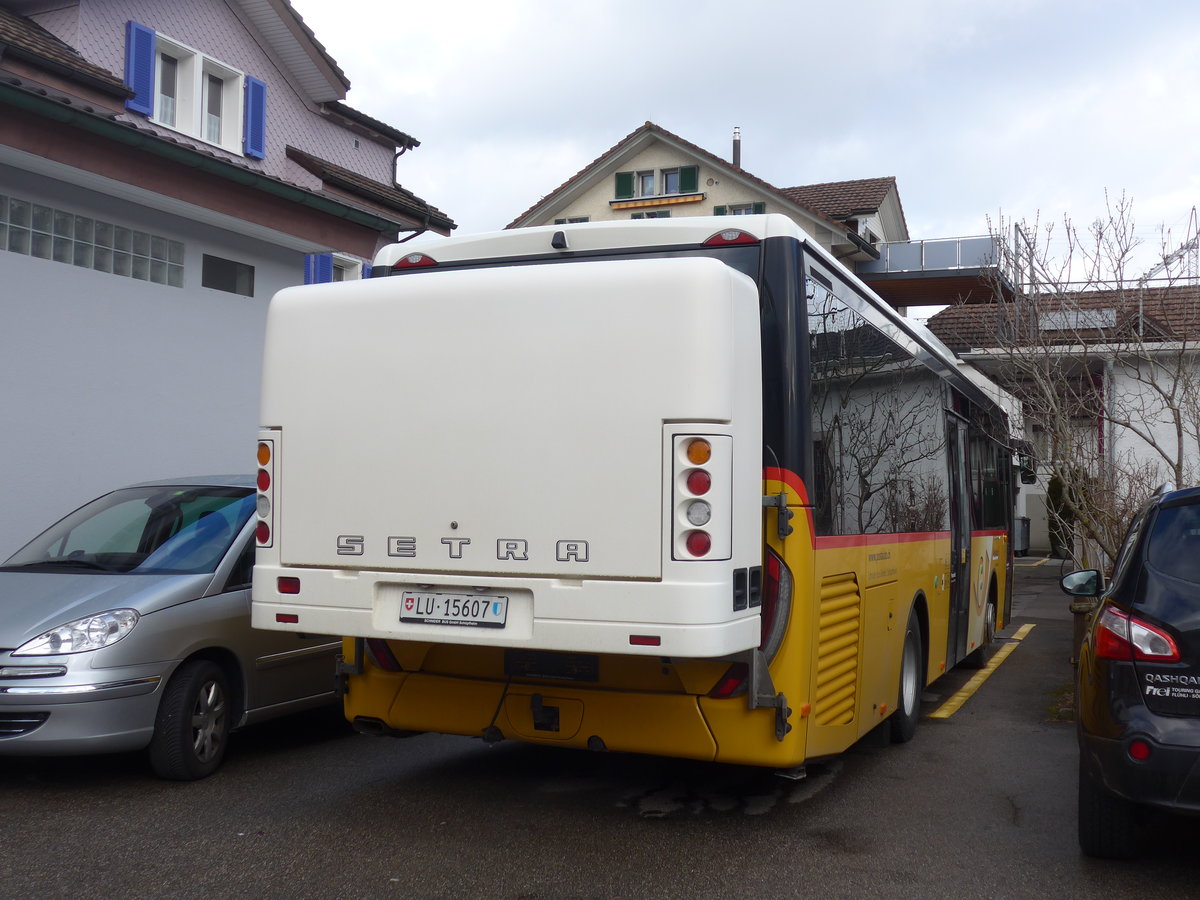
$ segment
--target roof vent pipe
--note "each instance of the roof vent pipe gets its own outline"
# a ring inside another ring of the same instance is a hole
[[[741,136],[740,127],[736,126],[734,128],[732,144],[732,163],[735,168],[741,168]]]

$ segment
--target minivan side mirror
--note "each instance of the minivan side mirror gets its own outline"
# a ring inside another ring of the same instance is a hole
[[[1073,572],[1061,577],[1060,584],[1062,590],[1069,595],[1084,597],[1098,597],[1103,589],[1103,580],[1100,571],[1092,569]]]

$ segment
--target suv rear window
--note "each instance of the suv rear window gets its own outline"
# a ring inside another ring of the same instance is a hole
[[[1193,504],[1159,508],[1148,542],[1147,559],[1150,565],[1163,574],[1195,583],[1200,583],[1200,504]]]

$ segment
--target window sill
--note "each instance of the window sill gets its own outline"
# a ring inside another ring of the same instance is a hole
[[[168,124],[154,118],[148,120],[153,124],[195,142],[239,156],[244,155],[241,148],[241,135],[239,134],[236,144],[223,144],[212,142],[201,136]]]

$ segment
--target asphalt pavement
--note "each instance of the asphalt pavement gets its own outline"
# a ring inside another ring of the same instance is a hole
[[[225,767],[209,779],[187,785],[157,781],[139,756],[3,761],[0,771],[0,896],[86,900],[236,897],[255,900],[494,897],[509,900],[576,898],[858,898],[1193,897],[1200,882],[1200,824],[1186,820],[1158,823],[1143,860],[1127,865],[1082,858],[1075,839],[1076,748],[1071,709],[1073,615],[1059,585],[1059,560],[1017,559],[1011,616],[997,640],[1013,650],[949,719],[927,717],[978,673],[956,668],[932,684],[923,698],[924,718],[910,743],[890,746],[885,725],[837,758],[812,765],[804,781],[783,780],[770,771],[662,758],[586,752],[430,734],[399,741],[351,734],[324,712],[265,723],[235,735]]]

